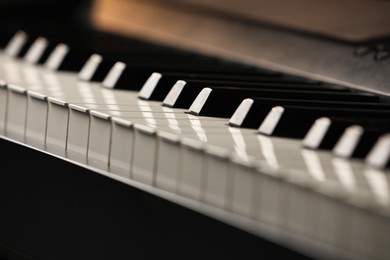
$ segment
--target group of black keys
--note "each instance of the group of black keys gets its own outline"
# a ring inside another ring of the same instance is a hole
[[[332,150],[348,127],[358,125],[364,130],[349,154],[350,158],[365,158],[380,138],[390,132],[390,101],[385,97],[380,95],[346,87],[290,75],[230,61],[224,59],[164,46],[153,43],[92,30],[81,31],[73,30],[47,32],[48,45],[35,63],[43,65],[59,42],[69,46],[69,51],[60,64],[57,70],[79,72],[93,54],[99,54],[103,58],[88,80],[101,83],[119,60],[126,65],[114,82],[113,89],[126,89],[134,91],[140,91],[153,73],[159,76],[157,81],[151,86],[146,95],[140,93],[139,98],[147,100],[161,101],[163,106],[175,108],[189,109],[200,93],[204,92],[204,102],[194,110],[187,112],[201,116],[227,118],[229,126],[256,129],[258,133],[281,137],[303,139],[316,121],[320,118],[327,118],[330,123],[315,145],[309,148]],[[27,41],[16,56],[22,59],[39,34],[29,33]],[[173,100],[164,101],[174,86],[180,80],[182,87]],[[261,125],[266,119],[273,122],[271,129],[263,131]],[[1,41],[4,48],[13,35],[5,33]],[[389,167],[389,155],[383,165]],[[239,116],[232,117],[240,109]],[[242,105],[245,99],[246,105]]]

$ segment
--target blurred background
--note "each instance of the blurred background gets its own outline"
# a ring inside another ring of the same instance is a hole
[[[54,1],[44,0],[0,0],[0,21],[2,21],[2,27],[17,27],[21,24],[32,23],[40,27],[53,26],[57,21],[62,23],[66,21],[69,26],[90,26],[91,16],[115,16],[115,12],[126,13],[128,20],[133,15],[140,15],[132,13],[132,9],[125,7],[130,3],[147,3],[165,6],[170,9],[179,8],[177,12],[200,12],[215,15],[229,19],[243,20],[252,23],[259,23],[286,28],[340,40],[356,42],[379,38],[390,35],[390,1],[386,0],[276,0],[79,0],[58,0]],[[120,6],[120,10],[114,8]]]

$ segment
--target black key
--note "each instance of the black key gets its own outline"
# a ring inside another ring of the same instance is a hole
[[[309,130],[303,139],[302,143],[305,148],[314,149],[320,149],[329,150],[333,149],[336,144],[344,133],[347,128],[357,123],[361,126],[368,129],[375,129],[379,132],[383,133],[384,132],[390,131],[390,120],[382,119],[384,120],[360,120],[359,122],[355,122],[351,120],[339,119],[331,118],[327,117],[323,117],[316,120]]]
[[[202,84],[192,84],[193,80],[188,81],[188,82],[180,80],[181,81],[177,81],[163,101],[163,106],[171,107],[176,108],[188,108],[199,93],[203,89]],[[343,88],[336,88],[327,89],[327,86],[323,85],[319,85],[305,86],[297,85],[297,89],[314,91],[317,90],[331,91],[340,92],[347,92],[350,90]],[[265,83],[258,83],[252,87],[258,89],[263,89],[274,90],[272,89],[294,90],[295,88],[294,84],[287,86],[286,88],[284,84],[277,85]],[[221,87],[224,88],[229,88],[227,87]],[[231,84],[234,85],[235,83]]]
[[[302,139],[305,136],[315,120],[321,117],[327,117],[345,119],[354,122],[373,120],[387,120],[390,116],[390,111],[382,110],[345,109],[319,108],[311,109],[313,108],[286,106],[284,107],[278,106],[272,108],[272,109],[261,124],[258,131],[263,134],[282,137],[286,137]]]
[[[7,56],[13,57],[15,58],[22,57],[25,53],[29,47],[32,41],[31,40],[28,34],[23,31],[20,30],[15,33],[14,34],[8,41],[5,46],[4,51]]]
[[[216,88],[210,87],[202,90],[189,108],[189,113],[196,115],[206,116],[223,117],[230,118],[237,108],[244,99],[257,97],[268,98],[300,99],[317,100],[329,100],[348,101],[377,102],[380,97],[370,94],[344,93],[340,93],[321,91],[300,91],[278,90],[262,90],[234,88]]]
[[[78,32],[74,33],[65,32],[55,33],[48,33],[48,37],[54,39],[58,42],[63,42],[69,45],[73,49],[78,52],[96,53],[104,57],[105,60],[113,62],[120,61],[124,62],[129,67],[148,70],[148,76],[155,71],[200,71],[198,70],[213,72],[223,71],[226,73],[236,73],[251,74],[255,75],[260,74],[274,76],[279,74],[247,66],[239,65],[232,62],[227,62],[221,59],[208,57],[193,53],[181,51],[166,47],[121,37],[99,33]]]
[[[5,30],[0,32],[0,48],[2,49],[6,48],[7,45],[15,35],[16,32],[12,30]]]
[[[319,84],[311,84],[301,83],[283,78],[271,78],[271,80],[267,77],[258,77],[256,81],[252,81],[247,79],[244,80],[242,75],[228,74],[214,74],[212,75],[199,73],[190,75],[192,79],[185,78],[181,79],[185,84],[185,88],[187,92],[185,95],[189,95],[192,90],[193,100],[202,88],[213,86],[218,86],[244,88],[267,89],[271,90],[274,89],[308,90],[313,91],[317,90],[343,92],[349,92],[350,90],[346,88],[326,86]],[[142,99],[159,101],[163,101],[170,91],[178,91],[176,90],[172,90],[174,85],[177,83],[175,76],[166,76],[159,74],[161,75],[158,81],[153,84],[145,84],[141,90],[139,97]],[[147,95],[142,95],[144,88]]]
[[[352,102],[344,101],[342,102],[322,100],[313,100],[291,99],[283,99],[261,98],[254,98],[250,99],[243,100],[229,121],[229,125],[234,126],[246,128],[250,128],[257,129],[260,125],[264,117],[264,109],[267,104],[267,113],[274,106],[294,106],[305,107],[315,109],[316,107],[325,108],[327,107],[332,108],[338,108],[343,109],[348,108],[352,109],[379,110],[386,110],[390,111],[390,104],[383,103],[359,102]]]
[[[115,62],[105,59],[100,55],[98,54],[92,54],[84,64],[78,75],[81,80],[92,82],[102,82],[112,68],[115,64]]]
[[[40,39],[44,39],[46,40],[48,45],[45,49],[44,54],[40,55],[40,59],[35,63],[42,63],[47,56],[48,56],[50,52],[54,47],[53,48],[53,43],[48,40],[47,38],[40,35],[28,32],[28,33],[21,30],[18,30],[14,35],[14,37],[18,37],[18,34],[24,33],[26,36],[26,40],[22,47],[18,52],[15,58],[25,59],[26,56],[36,42]],[[13,38],[9,40],[12,41]]]
[[[55,44],[45,37],[39,36],[30,35],[23,31],[18,31],[10,38],[6,47],[6,53],[8,52],[7,49],[13,44],[12,41],[18,39],[17,41],[21,41],[24,36],[25,39],[19,48],[15,49],[15,55],[9,55],[16,58],[23,59],[29,63],[38,64],[42,64],[49,55],[54,48]]]
[[[78,52],[72,49],[66,44],[61,43],[57,44],[48,57],[44,62],[44,66],[49,69],[59,71],[71,71],[75,72],[80,71],[83,66],[91,55],[90,53]]]
[[[199,93],[203,88],[194,87],[190,87],[188,86],[186,81],[180,80],[179,79],[171,89],[164,99],[162,103],[163,106],[174,108],[183,108],[188,109],[191,105],[198,95]]]
[[[43,64],[48,58],[56,46],[57,45],[43,37],[37,37],[33,43],[29,48],[23,58],[26,62],[33,64]]]
[[[23,58],[26,54],[29,49],[33,43],[35,39],[33,37],[29,36],[28,36],[26,41],[24,45],[22,47],[18,53],[15,57],[16,58]]]
[[[381,136],[385,133],[383,132],[364,128],[360,125],[354,125],[345,129],[342,135],[332,150],[335,155],[346,158],[365,158],[380,136]]]
[[[383,134],[377,141],[371,149],[365,159],[365,163],[368,165],[381,169],[388,168],[390,168],[390,133],[386,133],[388,134]]]
[[[294,79],[286,77],[279,77],[281,78],[263,76],[259,75],[255,77],[252,75],[250,76],[239,74],[226,73],[228,74],[214,75],[207,75],[203,78],[195,78],[183,79],[188,86],[202,86],[200,85],[212,86],[216,84],[222,86],[241,87],[246,88],[255,87],[259,85],[263,85],[270,89],[275,88],[289,89],[296,90],[325,90],[341,92],[349,92],[350,90],[346,88],[340,86],[328,85],[318,82],[307,82]]]
[[[150,75],[150,71],[148,69],[136,68],[132,68],[128,67],[125,63],[121,62],[116,62],[113,67],[109,70],[108,74],[103,78],[102,86],[109,88],[118,89],[125,89],[130,90],[139,91],[143,85]]]
[[[126,39],[125,43],[117,45],[113,45],[109,43],[103,44],[103,48],[94,46],[91,46],[88,50],[101,55],[107,60],[124,62],[127,66],[131,67],[149,69],[149,75],[154,72],[160,72],[185,71],[189,72],[194,71],[205,71],[214,72],[223,71],[226,73],[239,73],[251,75],[257,75],[259,74],[273,76],[280,74],[245,66],[239,65],[219,59],[207,57],[192,53],[175,50],[166,47],[154,45],[143,42],[139,42],[134,45],[134,40]]]
[[[48,44],[44,51],[40,57],[37,61],[38,62],[36,63],[41,65],[45,63],[45,62],[48,58],[55,48],[56,47],[56,43],[52,42],[49,39]]]
[[[151,67],[147,67],[131,65],[121,62],[126,68],[118,74],[119,76],[115,83],[111,88],[120,89],[139,90],[142,88],[147,88],[143,91],[151,94],[149,95],[140,95],[140,98],[151,100],[158,100],[162,101],[177,81],[182,78],[187,79],[191,79],[230,80],[235,81],[247,78],[259,80],[265,77],[264,76],[258,75],[247,76],[249,75],[226,73],[221,67],[219,72],[212,71],[196,68],[181,68],[181,71],[171,71],[167,69],[154,68],[152,64]],[[156,81],[151,81],[150,77],[155,78]],[[145,84],[149,81],[155,84]],[[165,71],[161,73],[153,71]],[[111,70],[115,70],[114,66]],[[153,97],[149,96],[153,93]]]

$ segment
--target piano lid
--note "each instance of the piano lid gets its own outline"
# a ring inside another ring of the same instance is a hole
[[[215,12],[257,22],[266,23],[295,30],[333,38],[344,41],[359,42],[390,36],[390,1],[376,0],[328,0],[324,1],[320,0],[239,0],[162,0],[166,2],[170,1],[179,4],[188,4],[206,10],[211,10]]]
[[[98,29],[151,41],[247,64],[291,74],[342,85],[390,96],[390,57],[379,59],[377,50],[389,52],[390,26],[390,1],[364,0],[328,0],[324,1],[302,0],[223,0],[126,0],[94,0],[91,13],[91,24]],[[357,43],[370,44],[366,55],[356,55]]]

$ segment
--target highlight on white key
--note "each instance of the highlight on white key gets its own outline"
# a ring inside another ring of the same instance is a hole
[[[317,149],[320,145],[323,139],[331,124],[331,120],[326,117],[322,117],[317,119],[316,120],[307,133],[304,138],[302,142],[303,146],[307,148],[313,149]]]
[[[261,124],[258,130],[258,132],[263,134],[270,135],[273,133],[284,111],[284,108],[280,106],[276,106],[271,109],[271,110],[267,115]]]
[[[253,99],[248,98],[243,100],[233,114],[229,120],[229,125],[236,126],[241,126],[254,101]]]
[[[332,151],[335,155],[346,158],[350,158],[352,155],[360,139],[364,132],[364,128],[358,125],[353,125],[347,128],[346,128],[343,134],[338,141]]]
[[[365,160],[366,163],[371,166],[379,168],[384,168],[389,165],[390,161],[390,133],[386,134],[385,134],[379,138],[373,147],[370,151]]]
[[[175,104],[182,90],[183,90],[186,83],[184,80],[178,80],[171,89],[163,101],[163,105],[169,107],[173,107]]]
[[[143,99],[149,99],[151,96],[158,83],[162,76],[162,74],[160,73],[155,72],[151,74],[151,75],[147,80],[139,92],[138,96]]]
[[[79,79],[85,81],[90,81],[92,78],[98,67],[102,61],[103,59],[101,55],[97,54],[92,54],[80,71],[78,75]]]
[[[195,114],[199,114],[202,109],[202,108],[207,100],[208,97],[212,91],[212,89],[210,88],[203,88],[191,105],[189,109],[189,111]]]
[[[26,42],[28,38],[28,36],[24,31],[18,30],[8,43],[4,51],[7,56],[12,57],[16,57],[20,52]]]
[[[108,88],[114,88],[116,84],[123,72],[126,67],[126,64],[122,62],[116,62],[112,68],[110,70],[104,79],[102,83],[102,86]]]
[[[44,65],[45,68],[55,71],[58,70],[61,64],[65,58],[69,51],[69,49],[68,45],[61,43],[59,43],[51,53]]]
[[[31,64],[36,64],[42,56],[44,52],[48,45],[48,41],[46,38],[42,37],[38,37],[34,42],[25,55],[24,58],[25,61]]]

